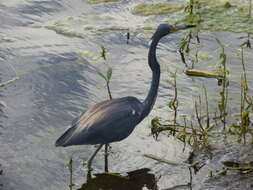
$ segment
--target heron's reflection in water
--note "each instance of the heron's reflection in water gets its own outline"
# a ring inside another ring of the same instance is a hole
[[[127,175],[116,174],[114,173],[109,173],[95,174],[94,178],[87,179],[87,183],[83,184],[81,188],[78,190],[131,190],[142,190],[145,186],[147,189],[158,190],[157,183],[157,179],[156,179],[154,174],[149,173],[150,169],[146,168],[142,168],[144,169],[134,170],[136,171],[127,172]]]

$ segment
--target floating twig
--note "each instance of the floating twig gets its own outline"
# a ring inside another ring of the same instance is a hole
[[[166,163],[167,164],[176,166],[177,165],[183,165],[180,163],[176,163],[178,162],[171,161],[157,157],[153,155],[149,154],[144,154],[144,158],[145,157],[155,160],[159,162]]]
[[[212,78],[221,79],[224,77],[221,75],[212,73],[204,71],[192,69],[186,69],[185,72],[186,75],[199,77]]]
[[[4,87],[14,82],[20,78],[18,77],[16,77],[12,79],[2,83],[0,83],[0,87]]]

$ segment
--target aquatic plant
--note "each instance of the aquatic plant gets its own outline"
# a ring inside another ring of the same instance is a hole
[[[249,17],[249,12],[251,12],[248,3],[232,3],[225,1],[217,1],[211,0],[209,1],[198,1],[196,8],[197,9],[193,9],[196,12],[193,14],[189,14],[189,12],[178,12],[174,15],[169,15],[166,21],[170,23],[178,24],[183,23],[200,23],[199,28],[203,30],[214,31],[229,31],[239,33],[243,32],[251,34],[253,33],[253,21],[252,17]],[[192,10],[188,8],[187,8],[187,10]],[[195,3],[195,1],[192,2]]]
[[[241,60],[243,71],[242,75],[241,76],[241,103],[240,110],[241,112],[240,116],[241,121],[240,123],[241,129],[240,133],[243,138],[244,145],[246,142],[246,133],[249,132],[250,132],[249,126],[250,124],[249,117],[249,113],[248,108],[252,106],[252,101],[250,97],[248,95],[248,85],[246,73],[244,58],[244,51],[242,46],[241,51]],[[248,106],[246,109],[246,105],[248,102]]]
[[[199,95],[199,100],[198,104],[195,100],[195,115],[196,121],[187,121],[186,117],[183,117],[183,123],[182,125],[180,121],[175,123],[175,117],[177,117],[177,106],[176,109],[171,106],[171,109],[174,110],[174,117],[173,122],[168,121],[164,122],[162,118],[156,117],[152,119],[151,124],[151,134],[157,139],[160,133],[164,131],[166,131],[170,133],[168,134],[173,134],[179,140],[184,143],[185,147],[187,144],[191,146],[193,150],[199,150],[203,148],[208,148],[209,144],[209,137],[211,134],[210,132],[213,130],[214,126],[211,126],[210,123],[209,111],[208,107],[207,94],[206,97],[206,106],[207,104],[206,113],[206,126],[204,127],[202,123],[203,118],[201,110],[200,110],[202,106],[202,102],[200,97]],[[175,100],[175,97],[177,102],[177,94],[171,101]],[[193,126],[193,122],[199,125],[196,125],[196,127]],[[204,88],[205,93],[206,93],[206,89]]]
[[[0,83],[0,87],[4,87],[14,82],[20,78],[18,77],[14,77],[14,78],[2,83]]]
[[[127,45],[129,43],[130,37],[130,29],[129,28],[126,35],[127,41]]]
[[[220,128],[217,119],[222,123],[223,129],[223,134],[227,135],[229,129],[231,132],[231,127],[238,128],[236,134],[243,139],[244,143],[246,142],[246,134],[252,135],[252,130],[250,126],[249,110],[253,111],[252,104],[252,99],[248,94],[248,88],[244,61],[242,52],[242,59],[243,73],[241,79],[241,105],[240,122],[239,126],[235,124],[230,124],[234,121],[229,121],[230,125],[227,126],[227,121],[229,98],[228,100],[229,75],[229,71],[227,67],[227,56],[225,52],[225,47],[219,39],[216,40],[221,50],[219,57],[219,61],[217,65],[217,74],[204,71],[190,69],[186,69],[185,72],[187,75],[211,78],[217,78],[221,86],[221,90],[219,93],[219,99],[217,104],[219,115],[215,112],[213,118],[211,118],[208,103],[208,95],[206,87],[203,87],[204,91],[204,97],[206,112],[203,116],[201,109],[203,106],[200,95],[197,102],[195,99],[195,115],[196,121],[191,121],[189,125],[185,116],[184,119],[183,124],[180,124],[182,120],[178,122],[175,118],[175,115],[178,115],[177,107],[173,106],[175,101],[175,96],[169,103],[171,109],[174,110],[174,123],[163,122],[162,118],[155,117],[150,124],[152,124],[151,133],[157,138],[162,131],[169,131],[169,133],[176,134],[176,137],[185,144],[188,144],[195,150],[201,149],[209,146],[209,137],[214,135],[211,132]],[[191,19],[187,20],[190,23],[198,22],[199,25],[202,21],[195,18],[205,18],[203,14],[207,4],[202,2],[191,0],[184,10]],[[188,67],[185,57],[185,53],[189,55],[192,50],[190,46],[192,38],[192,33],[190,32],[182,39],[179,50],[182,62]],[[222,5],[218,10],[225,9],[229,9],[235,6],[228,3]],[[198,49],[195,54],[195,59],[197,64],[199,58]],[[215,123],[211,125],[211,119]],[[175,83],[171,85],[175,88]],[[194,67],[194,63],[192,63],[192,68]],[[176,97],[177,102],[180,101]],[[200,43],[199,39],[196,40]],[[210,7],[214,8],[213,5]]]
[[[188,35],[187,35],[183,38],[181,39],[180,48],[179,46],[179,51],[181,58],[182,62],[184,63],[187,68],[188,66],[187,62],[186,64],[185,54],[189,54],[189,47],[192,37],[191,32],[189,32]]]
[[[245,145],[247,140],[246,136],[248,135],[251,136],[251,143],[253,143],[253,131],[252,124],[250,120],[251,111],[252,113],[253,111],[253,102],[252,98],[249,94],[249,90],[246,72],[244,57],[244,49],[245,48],[241,47],[241,59],[242,69],[243,71],[241,75],[241,83],[240,81],[241,87],[241,91],[240,110],[240,116],[239,121],[238,123],[234,123],[230,126],[229,133],[233,135],[237,135],[238,137],[238,142],[243,142]]]
[[[100,76],[105,80],[106,84],[106,86],[108,94],[110,100],[112,100],[112,97],[110,87],[110,82],[112,75],[112,69],[110,66],[107,70],[107,71],[106,75],[102,73],[98,70],[97,71],[97,72],[99,75]],[[108,151],[110,147],[109,144],[105,144],[105,161],[104,159],[105,165],[105,172],[108,172],[108,155],[109,155]],[[106,54],[108,51],[105,46],[101,45],[101,56],[105,61],[106,59]]]
[[[86,1],[93,4],[105,3],[112,2],[116,2],[120,0],[88,0]]]
[[[105,46],[101,45],[100,48],[101,46],[101,56],[105,61],[106,59],[106,54],[108,50],[107,50]]]
[[[110,101],[112,98],[112,97],[109,84],[110,84],[110,80],[112,75],[112,69],[110,66],[107,71],[107,74],[105,75],[98,71],[97,71],[100,76],[106,81],[106,86]],[[105,172],[108,172],[108,154],[109,156],[108,152],[109,144],[106,144],[105,147]]]
[[[102,73],[101,73],[98,69],[97,72],[99,75],[100,76],[104,79],[106,83],[106,87],[108,92],[109,98],[112,99],[110,88],[109,83],[110,85],[110,81],[112,74],[112,69],[110,66],[107,70],[107,71],[106,75]]]
[[[70,173],[69,184],[69,189],[72,190],[75,185],[73,181],[73,155],[70,155],[69,160],[67,164],[67,167]]]
[[[48,25],[44,27],[50,30],[52,30],[59,34],[69,37],[73,37],[82,38],[82,39],[86,37],[86,35],[82,33],[80,33],[74,30],[75,29],[70,29],[69,27],[55,24],[56,25]]]
[[[173,123],[175,126],[177,122],[177,115],[179,102],[178,99],[177,81],[176,79],[177,75],[177,72],[173,73],[171,73],[171,78],[173,78],[173,82],[171,82],[171,84],[174,89],[174,98],[170,101],[168,105],[171,110],[173,110],[174,114]]]
[[[191,76],[200,77],[211,78],[222,79],[223,77],[223,75],[209,72],[200,70],[192,69],[186,69],[185,72],[186,75]]]
[[[220,93],[219,93],[221,98],[218,104],[218,108],[220,113],[220,120],[222,121],[223,125],[223,130],[227,129],[226,128],[226,121],[227,111],[228,93],[228,89],[229,81],[228,79],[229,71],[226,66],[227,58],[225,51],[225,47],[221,42],[220,40],[216,38],[216,40],[220,47],[221,48],[221,52],[219,56],[220,57],[220,61],[218,64],[218,71],[223,77],[221,81],[222,81],[222,88]]]
[[[197,40],[198,43],[200,43],[200,41],[198,35],[199,30],[198,27],[197,28],[189,31],[187,35],[183,38],[181,40],[179,51],[181,58],[182,61],[185,65],[187,69],[189,66],[186,61],[185,55],[189,56],[190,58],[190,45],[193,38],[193,36],[195,36]],[[201,15],[198,13],[198,9],[200,9],[201,5],[199,2],[199,1],[190,0],[186,6],[184,10],[184,13],[187,14],[190,19],[188,19],[187,23],[192,24],[199,26],[200,22],[201,18],[200,20]],[[196,60],[192,59],[192,63],[191,68],[193,69],[196,61],[197,63],[198,61],[198,56],[199,52],[198,48],[194,48],[196,49],[195,55],[195,59]]]
[[[53,23],[43,24],[36,24],[32,25],[32,27],[37,28],[43,27],[49,30],[55,31],[58,34],[60,34],[67,37],[84,39],[84,38],[96,35],[100,35],[108,32],[117,31],[127,31],[129,27],[123,26],[118,26],[118,25],[108,21],[109,20],[114,21],[112,20],[116,19],[111,16],[103,16],[99,15],[95,14],[97,15],[81,15],[73,17],[71,17],[61,18]]]
[[[147,3],[146,3],[145,2],[138,4],[133,8],[132,13],[135,14],[145,16],[153,15],[157,15],[173,13],[183,8],[183,5],[181,4],[166,2]]]
[[[0,83],[0,87],[4,87],[10,84],[11,84],[17,80],[21,78],[20,77],[16,70],[12,65],[13,64],[9,63],[9,61],[4,62],[6,63],[15,75],[13,78],[4,82],[2,82]]]

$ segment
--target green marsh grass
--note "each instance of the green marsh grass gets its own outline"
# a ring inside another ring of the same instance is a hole
[[[112,100],[112,96],[110,88],[110,82],[112,75],[112,69],[110,66],[107,70],[106,75],[102,73],[98,70],[97,71],[97,72],[99,75],[100,76],[105,80],[106,84],[107,92],[110,100]],[[106,172],[110,171],[108,169],[108,160],[109,152],[108,154],[110,146],[109,144],[105,144],[105,155],[104,160],[105,166],[104,171]],[[102,45],[101,48],[101,56],[105,61],[106,59],[106,55],[108,51],[106,47]]]
[[[217,70],[218,74],[206,73],[211,74],[212,78],[217,78],[219,82],[220,90],[217,94],[218,99],[217,104],[217,110],[210,110],[209,105],[214,103],[209,99],[208,90],[206,86],[203,86],[203,93],[198,96],[194,102],[194,112],[195,120],[188,120],[187,117],[178,111],[178,103],[176,108],[173,104],[175,102],[180,102],[180,96],[175,95],[169,103],[172,114],[172,121],[165,119],[156,117],[152,119],[151,124],[152,125],[151,130],[152,135],[156,138],[163,132],[167,131],[169,135],[173,134],[176,138],[184,144],[184,150],[186,145],[192,149],[192,153],[197,152],[195,151],[206,149],[212,155],[210,146],[214,145],[216,138],[224,137],[224,139],[231,137],[230,139],[237,139],[232,136],[237,136],[238,142],[243,144],[252,143],[253,145],[253,131],[251,119],[253,108],[253,96],[248,94],[250,93],[246,72],[247,70],[244,55],[244,48],[251,48],[251,46],[248,37],[248,42],[241,45],[241,60],[242,68],[240,85],[241,83],[241,90],[239,116],[234,118],[228,117],[229,111],[229,106],[232,102],[232,99],[229,99],[229,80],[230,72],[227,63],[226,47],[220,40],[216,38],[216,41],[219,46],[219,60],[217,66]],[[182,61],[185,65],[187,69],[191,64],[187,63],[185,55],[189,56],[191,51],[196,47],[191,45],[193,37],[192,31],[190,31],[181,41],[179,49]],[[204,18],[200,11],[196,17],[195,13],[195,7],[200,7],[199,1],[189,1],[189,3],[185,10],[192,17]],[[253,171],[252,165],[246,165],[249,167],[226,167],[224,171],[219,172],[224,175],[227,171],[236,171],[240,173],[249,173]],[[197,50],[195,54],[195,60],[190,67],[194,68],[195,64],[198,64],[199,55]],[[198,78],[201,72],[201,77],[205,77],[203,72],[193,70],[192,77],[197,73]],[[175,83],[170,82],[174,90],[176,90],[176,82],[175,77],[171,76]],[[192,19],[189,23],[198,22],[198,19]],[[228,9],[233,5],[225,4],[225,8]],[[179,118],[183,115],[183,119],[175,119],[175,115]],[[249,20],[251,17],[251,13],[249,13]],[[197,42],[200,43],[200,39],[198,38]],[[197,6],[193,4],[197,2]],[[219,77],[213,77],[214,75]]]
[[[160,2],[148,3],[145,2],[138,4],[133,8],[132,13],[138,15],[144,16],[157,15],[168,14],[173,13],[177,11],[178,11],[184,7],[182,6],[184,5],[175,3],[167,2]]]
[[[220,55],[219,56],[220,60],[218,64],[219,71],[222,76],[223,76],[222,83],[222,88],[219,94],[220,94],[220,100],[218,104],[218,109],[220,113],[220,119],[223,124],[223,130],[227,129],[226,128],[227,109],[228,101],[228,91],[229,81],[228,79],[229,71],[227,68],[227,56],[225,52],[225,47],[221,42],[220,40],[216,38],[216,40],[219,45],[221,49]]]
[[[69,160],[67,164],[67,168],[68,168],[70,174],[69,181],[69,189],[72,190],[75,185],[73,181],[73,156],[72,154],[69,158]]]

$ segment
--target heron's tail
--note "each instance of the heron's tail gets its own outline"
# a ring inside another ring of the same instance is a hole
[[[75,128],[76,127],[72,127],[68,129],[67,129],[62,136],[57,139],[55,143],[55,146],[57,147],[61,146],[59,147],[63,147],[68,146],[68,142],[72,135]]]

